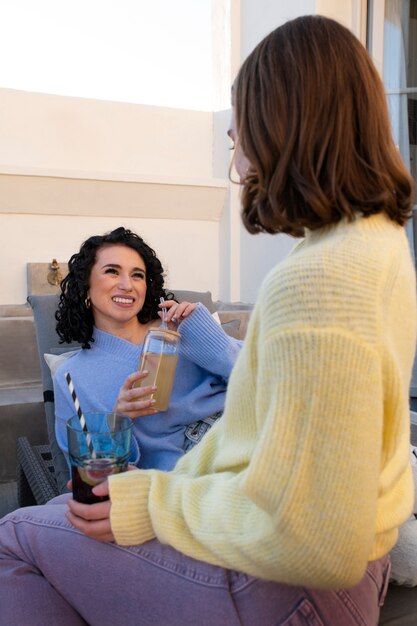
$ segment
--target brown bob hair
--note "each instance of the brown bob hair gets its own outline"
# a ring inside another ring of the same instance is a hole
[[[321,16],[304,16],[291,21],[276,29],[260,42],[243,64],[232,88],[238,139],[241,148],[251,164],[242,182],[242,219],[248,232],[286,233],[295,236],[303,235],[305,228],[313,230],[345,219],[353,220],[357,214],[369,215],[384,212],[401,226],[411,217],[413,182],[393,141],[382,82],[366,50],[350,31],[335,21]]]

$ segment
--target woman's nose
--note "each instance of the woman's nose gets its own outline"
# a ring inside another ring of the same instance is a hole
[[[127,291],[131,291],[132,289],[132,285],[130,276],[126,275],[120,275],[119,278],[119,287],[124,290]]]

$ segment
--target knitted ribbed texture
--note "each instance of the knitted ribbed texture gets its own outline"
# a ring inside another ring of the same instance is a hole
[[[379,215],[308,234],[305,240],[265,278],[248,330],[246,340],[230,379],[224,415],[196,448],[180,460],[172,473],[139,471],[111,478],[112,529],[119,544],[138,544],[154,536],[195,558],[280,582],[315,587],[348,587],[360,581],[368,561],[386,554],[396,542],[398,526],[410,515],[412,500],[411,472],[408,463],[409,416],[408,391],[416,337],[416,301],[414,273],[404,229]]]

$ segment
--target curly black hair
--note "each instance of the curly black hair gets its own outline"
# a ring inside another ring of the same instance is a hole
[[[158,318],[159,305],[161,296],[167,300],[174,299],[174,294],[164,289],[164,275],[163,268],[154,250],[147,245],[142,238],[135,233],[122,226],[108,233],[90,237],[81,246],[80,251],[71,257],[68,264],[68,273],[61,283],[61,291],[58,309],[54,315],[57,321],[56,330],[62,343],[76,341],[80,343],[82,347],[88,349],[93,341],[93,335],[94,319],[92,311],[87,305],[86,301],[89,285],[91,270],[96,260],[98,249],[107,244],[121,244],[133,249],[139,254],[145,263],[147,288],[145,302],[137,316],[140,323],[144,324]]]

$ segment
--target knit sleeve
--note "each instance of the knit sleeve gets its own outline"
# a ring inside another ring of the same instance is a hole
[[[181,335],[180,351],[183,356],[206,370],[227,380],[242,346],[243,342],[227,335],[221,327],[213,318],[205,306],[199,303],[194,312],[180,324],[178,330]]]
[[[382,430],[382,398],[381,363],[377,351],[350,335],[331,331],[290,331],[267,337],[257,361],[248,373],[246,359],[239,359],[228,386],[236,411],[229,411],[194,450],[183,458],[172,473],[138,471],[126,478],[122,475],[111,477],[112,527],[117,543],[138,545],[154,536],[189,556],[259,577],[296,585],[335,588],[355,585],[362,577],[373,546],[379,477]],[[248,407],[253,407],[254,415],[245,417]],[[248,382],[252,375],[255,379],[253,386]]]

